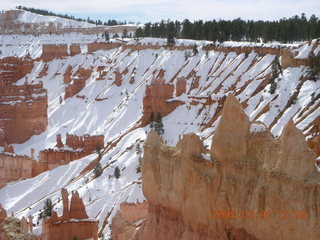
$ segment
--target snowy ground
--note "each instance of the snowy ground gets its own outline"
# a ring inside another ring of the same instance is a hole
[[[194,132],[203,137],[206,145],[210,146],[213,132],[220,119],[211,120],[222,106],[217,101],[229,92],[233,92],[241,102],[246,103],[245,110],[251,120],[261,120],[276,136],[280,135],[283,127],[292,116],[301,130],[308,131],[311,122],[320,116],[320,98],[310,105],[312,94],[316,96],[320,94],[320,82],[305,81],[300,89],[296,103],[286,109],[287,102],[296,90],[301,78],[306,72],[305,67],[289,68],[284,70],[278,81],[278,88],[274,94],[269,93],[270,84],[258,91],[260,85],[270,74],[274,55],[259,56],[255,53],[246,54],[226,53],[210,51],[208,54],[199,47],[198,55],[185,59],[185,51],[171,51],[164,48],[157,50],[148,49],[139,51],[122,50],[122,48],[96,52],[92,54],[84,53],[64,59],[55,59],[48,63],[48,75],[42,78],[36,78],[46,64],[41,61],[36,62],[32,72],[26,76],[29,81],[34,83],[42,81],[48,92],[48,111],[49,123],[45,133],[31,137],[26,143],[14,145],[16,153],[30,155],[30,149],[34,148],[37,152],[42,149],[54,147],[57,133],[61,134],[64,143],[66,133],[79,135],[88,134],[104,134],[106,143],[119,141],[114,148],[108,147],[101,161],[104,171],[100,177],[94,179],[92,171],[83,176],[79,174],[98,154],[94,154],[44,173],[34,178],[9,184],[0,190],[0,202],[9,213],[14,212],[19,217],[33,215],[36,224],[38,214],[46,198],[51,198],[60,214],[62,209],[60,190],[64,186],[68,191],[77,190],[83,198],[89,217],[98,219],[101,226],[110,211],[112,219],[122,201],[136,202],[144,199],[141,189],[140,173],[136,173],[138,158],[135,149],[138,143],[142,146],[150,127],[138,128],[143,112],[142,103],[146,88],[161,69],[165,70],[164,80],[175,85],[178,77],[187,77],[187,93],[175,99],[182,99],[185,103],[163,119],[165,129],[164,140],[172,146],[178,141],[179,135],[190,132]],[[0,42],[5,43],[0,48],[4,56],[14,55],[21,56],[28,50],[32,56],[39,56],[41,43],[75,42],[84,44],[93,40],[93,36],[74,34],[70,34],[63,39],[59,36],[51,37],[44,35],[39,38],[28,36],[11,36],[11,46],[6,46],[10,41],[10,36],[0,36]],[[69,65],[73,67],[73,73],[80,67],[93,69],[92,75],[86,82],[86,86],[78,95],[85,96],[85,99],[73,97],[59,103],[59,99],[64,96],[65,85],[63,81],[63,75]],[[194,96],[209,97],[216,101],[211,105],[205,105],[205,100],[199,100],[199,105],[191,105]],[[119,88],[114,83],[116,71],[122,72],[127,69],[128,73],[122,76],[122,84]],[[99,73],[96,69],[100,66],[104,66],[107,73],[103,80],[97,80]],[[157,42],[162,46],[165,40],[143,39],[142,43]],[[121,177],[117,180],[113,175],[117,165],[121,170]],[[199,87],[191,88],[195,76],[199,76]],[[182,41],[184,45],[196,43],[200,46],[204,42]],[[135,83],[129,84],[131,77],[135,77]],[[23,84],[26,78],[22,78],[17,84]],[[109,232],[108,225],[104,230],[105,234]],[[102,101],[96,101],[95,98],[106,99]],[[263,110],[269,105],[268,111]],[[128,44],[133,44],[132,39]],[[39,225],[36,229],[40,231]]]

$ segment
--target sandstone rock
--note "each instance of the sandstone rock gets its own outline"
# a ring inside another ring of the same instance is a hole
[[[70,47],[70,56],[74,56],[81,53],[81,49],[79,44],[72,44]]]
[[[59,217],[56,212],[53,212],[51,218],[43,220],[42,233],[42,239],[52,240],[71,239],[76,236],[79,239],[91,239],[98,240],[98,221],[92,219],[88,219],[86,212],[85,207],[82,200],[77,192],[72,192],[72,195],[70,203],[70,210],[68,204],[68,193],[66,189],[61,189],[63,204],[63,216]]]
[[[153,130],[149,133],[144,146],[145,150],[141,165],[143,192],[148,202],[148,216],[135,236],[135,240],[194,239],[208,240],[213,239],[316,239],[320,234],[319,208],[320,198],[317,194],[320,190],[320,175],[315,170],[315,155],[307,149],[302,133],[294,126],[293,122],[289,122],[279,140],[275,139],[262,123],[250,123],[245,115],[240,103],[232,96],[228,95],[217,131],[214,136],[210,157],[204,148],[200,139],[192,133],[183,137],[175,147],[166,146]]]
[[[33,163],[34,161],[30,158],[26,156],[22,156],[3,153],[0,153],[0,188],[4,186],[7,182],[14,181],[21,179],[25,179],[33,177],[32,176],[32,169]]]
[[[56,142],[57,142],[55,146],[59,148],[65,147],[64,146],[61,139],[61,134],[57,134],[56,137]]]
[[[12,145],[8,145],[7,142],[4,142],[4,152],[13,153],[14,153],[14,147]]]
[[[246,114],[245,114],[241,105],[233,95],[229,94],[226,99],[220,120],[220,122],[216,130],[212,139],[212,154],[215,159],[222,161],[232,161],[239,160],[247,154],[247,145],[249,130],[249,120]]]
[[[116,215],[113,217],[112,222],[112,236],[113,240],[130,240],[134,239],[136,234],[137,230],[141,223],[139,223],[147,217],[148,207],[147,203],[146,202],[138,203],[127,203],[125,202],[120,204],[120,211],[118,211]]]
[[[83,203],[81,198],[80,197],[78,192],[76,191],[77,192],[72,192],[72,195],[70,203],[70,218],[81,219],[87,219],[88,217],[87,213],[86,215],[85,207]]]
[[[42,45],[42,54],[41,58],[46,62],[48,62],[53,59],[56,58],[61,58],[69,56],[68,51],[68,45],[66,44],[56,44],[58,45],[52,44],[46,44]]]
[[[151,85],[146,87],[146,94],[143,100],[143,107],[144,113],[142,119],[142,125],[148,124],[152,111],[156,116],[158,112],[163,117],[167,115],[176,109],[180,105],[184,102],[175,100],[173,101],[166,101],[173,97],[174,85],[166,84],[164,80],[160,77],[164,74],[160,72],[158,79],[153,80]]]

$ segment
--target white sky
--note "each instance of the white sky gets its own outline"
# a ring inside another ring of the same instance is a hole
[[[315,14],[320,17],[320,0],[225,0],[49,0],[0,0],[0,10],[12,9],[16,6],[20,5],[37,8],[45,9],[59,13],[65,13],[79,17],[104,20],[112,18],[119,20],[139,21],[143,22],[152,21],[158,21],[162,19],[181,20],[187,18],[191,20],[196,20],[201,19],[205,20],[218,19],[233,19],[239,17],[243,19],[268,20],[279,19],[285,17],[291,17],[305,12],[308,18],[311,14]]]

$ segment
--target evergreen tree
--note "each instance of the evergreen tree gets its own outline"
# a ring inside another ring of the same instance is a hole
[[[119,38],[119,35],[117,33],[112,36],[115,38]]]
[[[40,220],[42,218],[51,217],[52,212],[53,210],[53,206],[52,201],[49,197],[44,203],[44,206],[42,210],[39,215]]]
[[[101,176],[101,175],[103,172],[102,166],[101,166],[100,162],[98,162],[95,167],[93,172],[96,178],[100,176]]]
[[[108,42],[110,39],[109,32],[107,31],[106,30],[104,34],[105,40],[106,41]]]
[[[143,31],[141,27],[138,27],[135,33],[135,37],[138,38],[139,38],[143,37]]]
[[[154,126],[154,117],[155,119],[154,114],[152,111],[149,119],[150,127],[151,128],[155,127]]]
[[[72,240],[78,240],[80,239],[76,236],[73,236]]]
[[[120,169],[118,168],[120,167],[116,167],[114,171],[114,175],[116,179],[117,178],[118,179],[120,177],[121,173]]]
[[[125,38],[129,37],[128,36],[127,33],[127,29],[124,29],[122,35],[122,39]]]
[[[164,133],[164,127],[162,121],[162,117],[160,113],[159,114],[158,112],[156,121],[154,125],[155,130],[159,136],[163,135]]]
[[[194,43],[193,50],[193,56],[196,56],[198,53],[197,45],[195,44]]]
[[[308,61],[308,68],[307,70],[308,76],[310,79],[311,80],[316,81],[320,80],[320,56],[314,56],[316,55],[312,52],[309,56]]]

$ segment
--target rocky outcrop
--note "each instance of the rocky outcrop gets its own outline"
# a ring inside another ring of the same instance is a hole
[[[53,169],[59,166],[68,164],[71,162],[86,156],[92,153],[98,149],[104,149],[104,135],[92,136],[89,135],[79,136],[67,134],[66,139],[66,144],[64,145],[61,139],[61,135],[59,133],[57,136],[57,141],[56,145],[57,149],[46,149],[39,152],[39,161],[34,161],[32,169],[32,176],[36,176],[45,171]],[[66,145],[74,150],[65,149],[64,147]]]
[[[0,238],[1,240],[1,236],[3,232],[3,226],[4,220],[5,220],[7,216],[7,212],[6,211],[2,206],[0,203]]]
[[[143,110],[142,125],[146,125],[149,121],[152,111],[156,115],[160,113],[162,117],[166,116],[176,109],[180,105],[184,102],[177,100],[167,101],[173,97],[174,85],[167,83],[166,84],[164,79],[160,77],[152,81],[151,85],[146,87],[146,93],[143,99]]]
[[[12,58],[9,58],[0,59],[0,145],[4,145],[5,142],[9,144],[14,143],[22,143],[35,134],[39,134],[44,131],[47,125],[47,92],[43,87],[42,83],[31,85],[16,85],[16,81],[24,77],[29,73],[30,73],[34,65],[32,60],[28,58],[22,58],[24,59],[10,57]]]
[[[45,44],[43,45],[42,46],[42,54],[41,59],[42,57],[43,61],[48,62],[55,58],[61,58],[69,56],[68,51],[68,45],[66,44]]]
[[[7,182],[14,181],[21,179],[27,179],[32,177],[32,172],[33,160],[30,158],[26,156],[21,156],[13,154],[7,153],[0,153],[0,188],[4,186]]]
[[[40,240],[40,237],[33,234],[32,218],[30,216],[29,221],[25,218],[23,217],[21,220],[12,216],[8,217],[6,217],[2,223],[3,227],[2,232],[0,228],[0,239],[5,240],[15,240],[19,239],[32,240]]]
[[[47,91],[44,89],[42,84],[36,84],[34,85],[24,85],[20,86],[10,85],[0,85],[0,145],[4,145],[4,142],[11,143],[22,143],[29,139],[33,135],[38,135],[45,130],[48,122],[47,117]]]
[[[72,76],[68,77],[68,73],[70,75],[72,69],[69,68],[68,67],[64,76],[64,82],[69,84],[65,89],[65,94],[64,99],[66,99],[75,95],[81,91],[85,86],[86,84],[86,80],[91,76],[92,72],[92,70],[88,69],[79,68]]]
[[[144,146],[145,150],[141,168],[142,172],[143,192],[149,204],[147,220],[143,224],[135,238],[140,240],[149,239],[258,239],[317,239],[320,233],[319,218],[320,214],[319,205],[320,177],[315,167],[315,154],[308,148],[301,132],[290,121],[286,126],[280,139],[275,139],[263,124],[249,121],[241,106],[233,96],[229,95],[226,99],[220,122],[213,137],[210,151],[206,150],[199,137],[194,134],[187,134],[180,140],[175,147],[164,145],[160,137],[153,131],[149,133]]]
[[[42,239],[51,240],[71,239],[76,236],[79,239],[91,239],[98,240],[98,221],[94,219],[89,219],[86,212],[85,207],[82,200],[77,192],[72,192],[70,204],[70,210],[68,204],[68,192],[64,189],[62,189],[63,213],[62,217],[58,217],[57,213],[53,212],[50,218],[43,220],[42,233]]]
[[[148,205],[145,201],[141,203],[127,203],[125,202],[120,204],[120,209],[117,213],[112,220],[112,240],[129,240],[134,239],[138,229],[144,219],[146,219],[148,211]]]
[[[67,145],[73,149],[75,150],[80,149],[78,148],[84,149],[85,152],[89,154],[96,150],[97,148],[101,149],[104,148],[104,136],[102,135],[91,136],[87,134],[88,135],[80,136],[69,134],[67,134],[66,137],[66,145]]]
[[[33,60],[29,58],[28,58],[7,57],[5,58],[0,59],[0,82],[2,86],[5,85],[11,85],[18,80],[30,73],[34,65]]]
[[[91,43],[87,45],[88,51],[89,52],[94,52],[100,50],[106,50],[115,48],[119,48],[122,44],[118,43],[113,43],[97,42],[93,42],[95,43]]]
[[[70,56],[74,56],[81,53],[81,49],[79,44],[72,44],[70,47]]]

